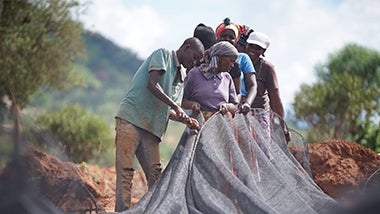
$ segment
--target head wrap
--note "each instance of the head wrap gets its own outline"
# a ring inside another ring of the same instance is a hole
[[[244,47],[247,45],[247,39],[250,33],[254,32],[254,30],[249,27],[245,25],[242,25],[240,26],[241,30],[241,34],[239,39],[238,40],[238,44],[239,44]]]
[[[234,31],[235,33],[236,39],[239,39],[240,35],[240,25],[237,24],[233,22],[232,23],[228,17],[223,20],[223,23],[219,24],[217,28],[216,29],[215,34],[217,39],[221,33],[222,32],[227,29],[230,29]]]
[[[237,56],[238,54],[238,52],[236,48],[230,43],[226,41],[221,41],[212,46],[207,52],[207,55],[209,59],[209,64],[211,68],[217,68],[217,64],[219,60],[219,56]]]
[[[203,45],[206,50],[216,43],[216,38],[214,30],[210,27],[205,25],[202,23],[201,23],[195,28],[194,33],[194,35],[193,36],[197,38],[201,41]]]

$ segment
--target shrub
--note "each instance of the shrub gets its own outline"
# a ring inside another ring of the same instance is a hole
[[[37,118],[37,123],[41,128],[54,136],[54,137],[64,149],[67,154],[71,159],[74,162],[90,161],[99,158],[103,152],[107,151],[112,144],[112,131],[108,124],[101,118],[93,113],[87,112],[81,107],[77,105],[65,107],[57,111],[47,113]]]

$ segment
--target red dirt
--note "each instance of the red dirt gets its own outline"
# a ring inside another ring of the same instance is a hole
[[[337,140],[326,142],[309,144],[311,169],[314,180],[321,188],[326,193],[344,204],[351,204],[361,196],[364,184],[372,173],[374,173],[380,166],[380,156],[371,150],[356,143],[352,142]]]
[[[341,141],[337,140],[326,142],[309,144],[311,169],[314,180],[320,186],[323,191],[343,204],[349,205],[360,196],[364,184],[370,175],[380,167],[380,159],[378,155],[372,151],[353,142]],[[59,191],[61,189],[57,187],[58,181],[62,181],[63,178],[82,182],[93,195],[102,211],[111,212],[114,210],[115,198],[115,183],[116,179],[114,167],[101,167],[93,165],[79,165],[69,162],[63,162],[56,158],[40,151],[36,149],[29,149],[23,156],[25,159],[26,167],[29,178],[43,178],[47,186],[41,193],[55,205],[64,210],[72,208],[83,200],[85,204],[89,204],[88,199],[79,199],[74,195],[68,195]],[[132,197],[132,204],[134,204],[144,195],[147,190],[145,176],[141,171],[136,170],[133,182]],[[8,179],[12,179],[12,172],[16,172],[12,167],[11,163],[0,172],[0,182]],[[77,187],[76,191],[86,191]],[[65,194],[64,203],[61,195]]]

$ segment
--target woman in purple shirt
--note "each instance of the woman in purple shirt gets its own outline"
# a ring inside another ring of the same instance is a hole
[[[201,65],[190,70],[185,79],[184,84],[184,92],[182,102],[182,107],[185,109],[192,109],[194,115],[195,115],[202,111],[205,120],[218,111],[219,111],[223,114],[230,112],[234,115],[237,110],[238,98],[235,89],[234,83],[232,78],[228,72],[232,67],[238,56],[238,51],[233,45],[228,42],[222,41],[224,42],[219,42],[212,46],[206,53],[206,63],[201,64]]]

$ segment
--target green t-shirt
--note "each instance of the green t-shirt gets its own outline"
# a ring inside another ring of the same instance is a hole
[[[170,106],[169,106],[154,96],[147,88],[147,86],[149,71],[154,70],[163,70],[159,83],[166,95],[179,104],[182,94],[183,83],[181,82],[181,78],[176,78],[177,68],[174,62],[174,57],[171,51],[164,49],[158,49],[152,53],[140,67],[135,74],[132,80],[131,84],[120,105],[116,116],[126,120],[138,127],[148,131],[159,138],[161,138],[166,130],[168,122]]]

